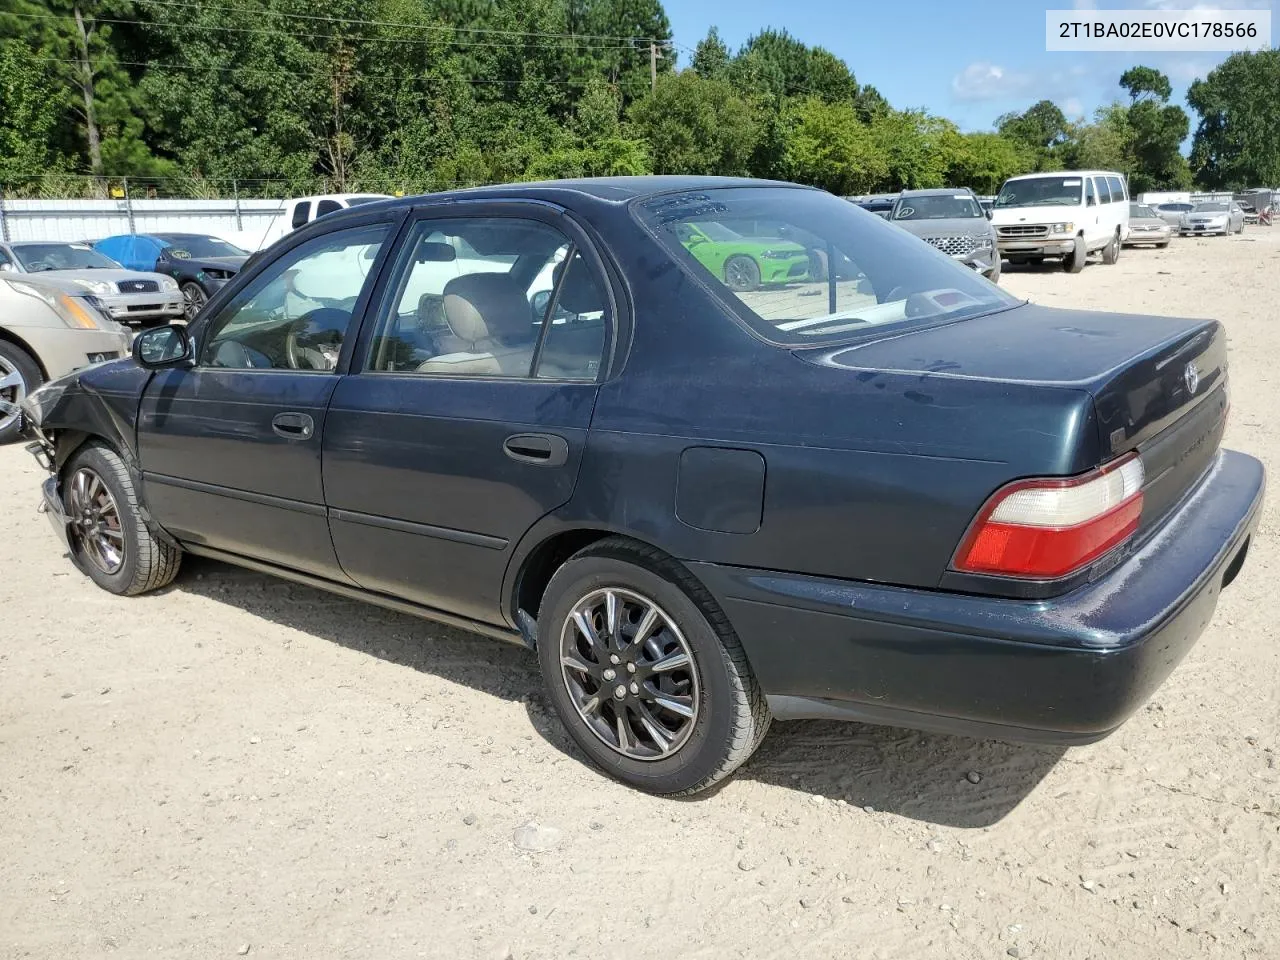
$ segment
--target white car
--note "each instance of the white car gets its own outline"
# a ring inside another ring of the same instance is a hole
[[[1196,204],[1192,210],[1182,216],[1178,227],[1180,236],[1201,235],[1218,233],[1225,236],[1231,233],[1243,233],[1245,222],[1245,213],[1238,203],[1221,201],[1217,202],[1210,201]]]
[[[999,250],[1010,263],[1039,263],[1048,258],[1060,258],[1064,269],[1075,274],[1082,269],[1089,253],[1101,251],[1103,263],[1114,264],[1129,233],[1129,196],[1123,175],[1114,171],[1085,170],[1029,174],[1011,178],[1005,182],[994,201],[992,221],[996,228]]]
[[[263,233],[255,234],[244,232],[237,234],[235,239],[238,244],[252,250],[264,249],[289,233],[323,216],[365,203],[392,198],[389,194],[347,193],[292,198],[285,201],[282,211],[274,219]]]

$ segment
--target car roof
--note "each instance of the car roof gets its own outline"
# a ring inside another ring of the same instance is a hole
[[[483,186],[384,200],[361,205],[358,209],[368,211],[381,207],[392,208],[466,199],[538,199],[564,206],[580,205],[584,201],[589,203],[624,204],[633,200],[665,194],[730,187],[769,187],[811,190],[816,189],[788,182],[733,177],[652,175],[642,176],[587,178],[528,182]]]
[[[50,239],[52,240],[28,240],[10,241],[9,246],[14,247],[56,245],[91,245],[90,241],[76,240]]]
[[[1112,176],[1125,180],[1126,176],[1122,172],[1111,170],[1101,170],[1089,169],[1087,170],[1066,170],[1037,172],[1009,177],[1008,181],[1042,178],[1055,177]]]

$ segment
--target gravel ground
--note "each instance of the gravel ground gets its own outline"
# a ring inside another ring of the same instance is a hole
[[[1280,566],[1274,495],[1246,565],[1200,642],[1147,707],[1107,741],[1068,752],[828,722],[778,724],[755,758],[718,793],[692,801],[656,800],[609,782],[584,765],[546,706],[533,657],[520,650],[215,563],[190,560],[173,588],[132,601],[101,593],[62,557],[36,506],[38,471],[19,447],[0,449],[0,537],[8,559],[0,586],[0,956],[62,960],[73,957],[506,958],[1064,958],[1276,957],[1280,935],[1280,796],[1277,626],[1267,601]],[[1166,251],[1127,250],[1116,267],[1092,263],[1078,277],[1050,269],[1007,272],[1006,288],[1044,304],[1222,318],[1230,329],[1234,395],[1227,444],[1260,456],[1279,477],[1280,229],[1251,228],[1240,238],[1175,241]]]

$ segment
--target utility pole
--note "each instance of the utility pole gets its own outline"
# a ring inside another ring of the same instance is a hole
[[[657,60],[662,56],[658,51],[658,44],[652,41],[649,43],[651,59],[651,90],[656,89],[657,69]]]

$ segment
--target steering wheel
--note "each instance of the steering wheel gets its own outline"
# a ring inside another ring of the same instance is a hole
[[[330,371],[336,368],[341,343],[313,346],[303,346],[298,343],[298,336],[311,323],[312,315],[308,313],[292,321],[287,329],[284,346],[289,369],[304,370]]]

